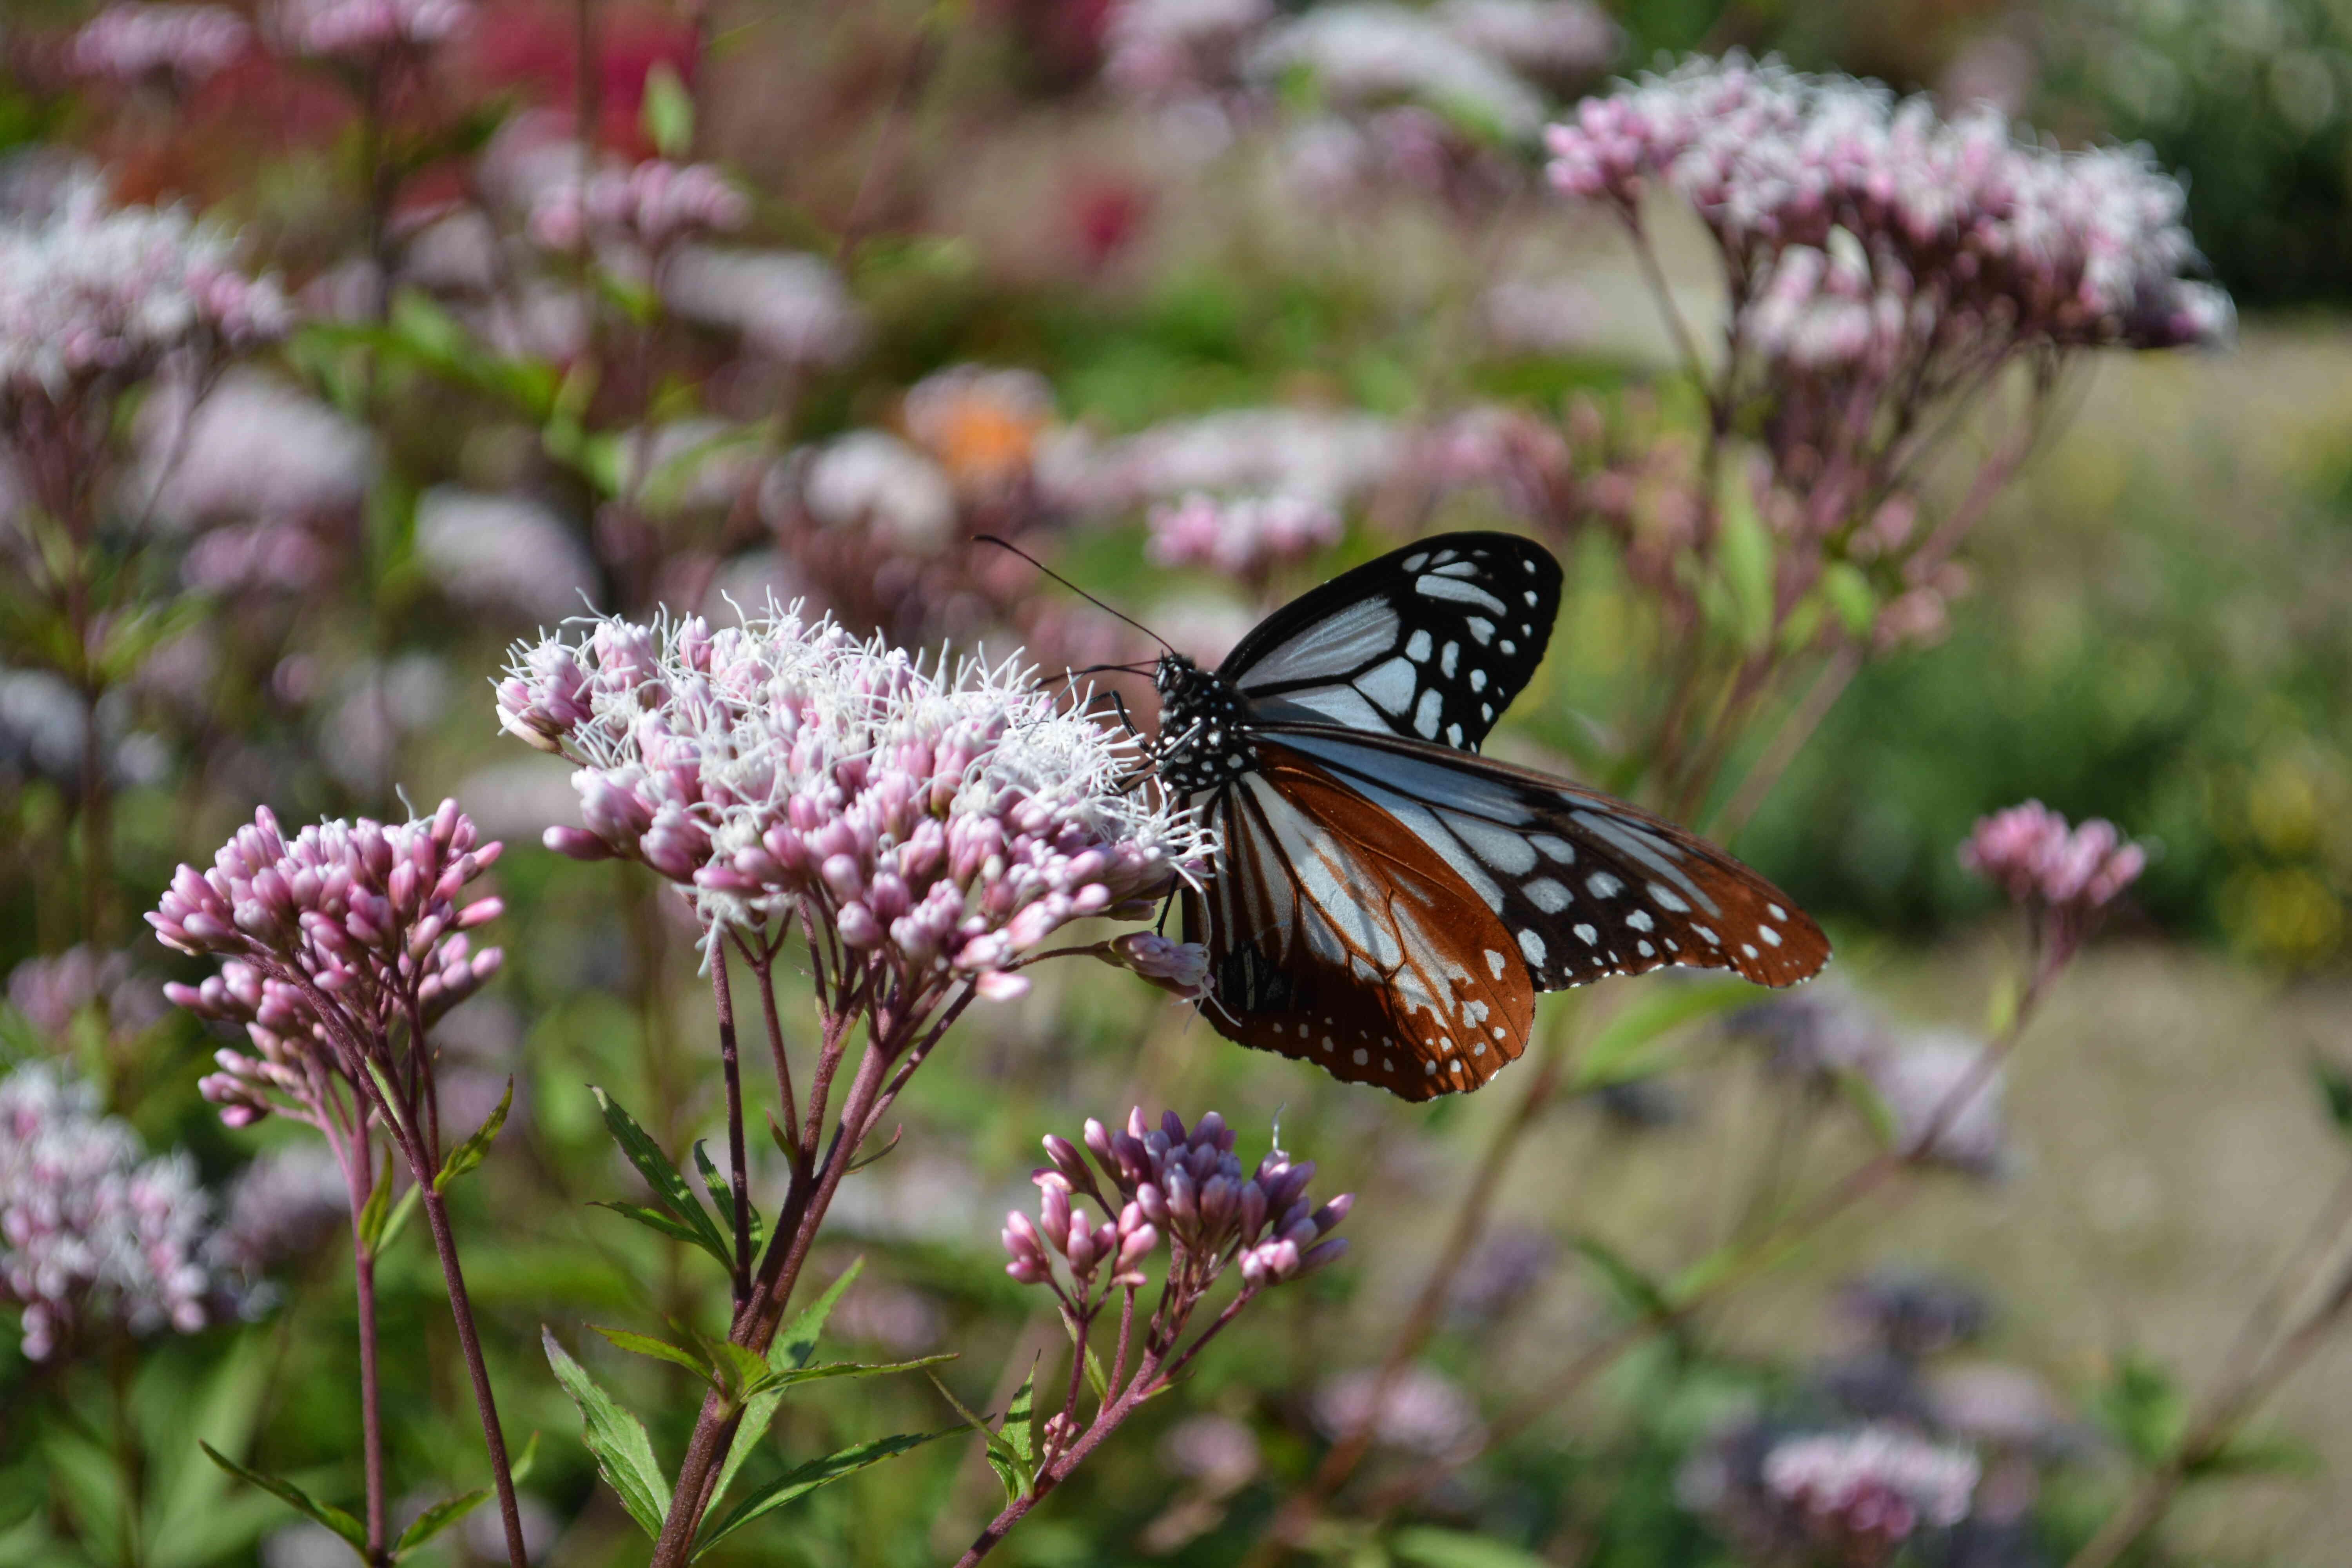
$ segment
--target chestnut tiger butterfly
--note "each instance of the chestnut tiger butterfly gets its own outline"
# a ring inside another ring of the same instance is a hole
[[[1461,531],[1425,539],[1352,570],[1293,601],[1255,627],[1213,673],[1171,649],[1154,669],[1163,711],[1152,758],[1161,786],[1219,833],[1220,847],[1204,878],[1181,892],[1183,940],[1207,946],[1209,987],[1200,1007],[1221,1035],[1416,1100],[1476,1089],[1526,1047],[1537,994],[1671,965],[1728,969],[1756,984],[1782,987],[1812,977],[1831,956],[1820,927],[1766,879],[1694,834],[1610,795],[1476,754],[1479,744],[1540,663],[1560,604],[1562,569],[1543,547],[1509,534]]]

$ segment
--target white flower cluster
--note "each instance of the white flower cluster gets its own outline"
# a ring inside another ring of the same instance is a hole
[[[185,1333],[204,1327],[215,1282],[203,1260],[212,1201],[197,1184],[193,1162],[184,1152],[148,1159],[135,1132],[122,1121],[98,1113],[95,1090],[50,1064],[37,1060],[0,1079],[0,1299],[22,1307],[23,1352],[34,1361],[47,1358],[77,1328],[111,1322],[140,1334],[168,1327]]]
[[[110,207],[95,184],[76,181],[47,208],[0,221],[0,401],[31,392],[58,398],[82,379],[110,374],[144,375],[173,351],[207,342],[236,350],[283,334],[291,321],[288,304],[273,280],[249,279],[234,266],[231,237],[177,208]]]
[[[895,967],[918,986],[951,976],[978,980],[995,995],[1018,991],[1005,969],[1071,919],[1147,908],[1205,847],[1201,829],[1150,790],[1122,787],[1136,761],[1131,744],[1053,701],[1015,661],[924,666],[878,638],[859,642],[828,619],[803,621],[798,604],[715,632],[698,618],[641,626],[615,619],[592,622],[586,637],[520,646],[498,696],[501,726],[527,742],[573,759],[585,829],[551,828],[549,846],[583,858],[621,855],[641,859],[689,892],[709,926],[753,927],[797,910],[852,951]]]
[[[1811,1521],[1840,1535],[1900,1542],[1922,1525],[1946,1529],[1966,1519],[1979,1473],[1979,1460],[1965,1451],[1936,1445],[1889,1426],[1869,1426],[1855,1430],[1796,1437],[1779,1443],[1767,1455],[1761,1467],[1765,1485],[1775,1497],[1805,1511]]]

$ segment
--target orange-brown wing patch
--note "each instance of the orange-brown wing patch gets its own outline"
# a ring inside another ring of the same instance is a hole
[[[1523,1050],[1533,1021],[1534,982],[1507,929],[1445,860],[1357,792],[1288,748],[1261,742],[1259,767],[1229,788],[1218,815],[1225,841],[1219,866],[1205,889],[1185,897],[1185,935],[1210,946],[1212,993],[1202,1008],[1218,1032],[1241,1044],[1313,1062],[1345,1080],[1372,1083],[1413,1101],[1476,1088]]]

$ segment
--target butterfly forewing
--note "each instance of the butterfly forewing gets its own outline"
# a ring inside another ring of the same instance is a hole
[[[1294,601],[1252,631],[1217,672],[1266,719],[1332,722],[1475,751],[1512,699],[1528,684],[1543,656],[1559,605],[1562,575],[1550,553],[1525,540],[1500,533],[1457,533],[1435,538],[1360,566]]]
[[[1267,731],[1391,816],[1454,870],[1471,892],[1507,928],[1540,991],[1672,965],[1730,969],[1756,984],[1780,987],[1811,977],[1829,959],[1829,945],[1814,921],[1762,877],[1692,834],[1616,798],[1495,761],[1444,754],[1385,737],[1321,726],[1273,725]]]
[[[1302,755],[1265,742],[1258,770],[1223,795],[1213,816],[1225,842],[1225,860],[1206,889],[1185,895],[1185,937],[1208,946],[1213,990],[1203,1010],[1220,1032],[1237,1042],[1315,1062],[1345,1080],[1371,1082],[1411,1100],[1475,1088],[1522,1050],[1532,1021],[1534,988],[1502,920],[1486,910],[1454,868],[1417,837],[1397,833],[1377,806]]]

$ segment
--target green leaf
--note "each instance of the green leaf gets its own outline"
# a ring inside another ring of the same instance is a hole
[[[963,1427],[954,1426],[929,1433],[898,1435],[852,1447],[800,1466],[750,1496],[713,1529],[709,1530],[694,1553],[696,1557],[740,1527],[826,1484],[935,1440],[960,1433]]]
[[[698,1247],[705,1246],[705,1237],[698,1230],[666,1212],[636,1205],[595,1199],[591,1205],[604,1208],[630,1218],[669,1237]]]
[[[378,1255],[392,1247],[421,1206],[422,1185],[412,1184],[393,1206],[376,1247]]]
[[[831,1363],[784,1372],[769,1371],[757,1385],[759,1389],[784,1389],[806,1383],[845,1377],[872,1376],[924,1369],[958,1359],[958,1352],[942,1352],[901,1363]]]
[[[927,1376],[939,1393],[963,1419],[968,1428],[984,1439],[984,1457],[1006,1489],[1008,1504],[1019,1499],[1028,1488],[1031,1478],[1021,1470],[1020,1461],[1006,1436],[990,1427],[986,1417],[971,1410],[934,1374],[927,1373]],[[1025,1403],[1029,1391],[1029,1382],[1025,1380],[1018,1398]]]
[[[1032,1372],[1013,1395],[1001,1427],[1002,1434],[1024,1469],[1034,1470],[1035,1458],[1034,1363]]]
[[[2119,1358],[2107,1384],[2097,1392],[2095,1403],[2098,1417],[2128,1455],[2146,1467],[2164,1463],[2179,1439],[2187,1420],[2187,1401],[2166,1369],[2149,1358],[2128,1352]]]
[[[2315,1054],[2310,1065],[2310,1070],[2330,1123],[2340,1135],[2352,1136],[2352,1074],[2340,1065]]]
[[[583,1425],[583,1440],[595,1460],[600,1475],[619,1497],[630,1515],[649,1538],[659,1539],[669,1492],[643,1424],[604,1392],[583,1367],[566,1353],[549,1330],[542,1328],[542,1343],[555,1375],[580,1410]]]
[[[1396,1531],[1388,1543],[1396,1560],[1423,1568],[1545,1568],[1546,1560],[1520,1548],[1475,1533],[1429,1527],[1413,1527]]]
[[[393,1162],[387,1158],[381,1163],[375,1182],[360,1216],[359,1231],[361,1243],[371,1258],[380,1254],[384,1229],[390,1214]]]
[[[654,1337],[591,1324],[590,1328],[618,1348],[630,1352],[665,1361],[679,1365],[715,1384],[718,1380],[709,1361],[696,1352]]]
[[[822,1331],[834,1309],[862,1271],[865,1260],[862,1256],[853,1260],[814,1302],[802,1311],[780,1334],[771,1352],[771,1363],[781,1369],[804,1367],[813,1358]]]
[[[659,1205],[693,1233],[686,1238],[701,1247],[731,1273],[733,1265],[731,1249],[701,1203],[694,1196],[677,1167],[627,1112],[603,1090],[593,1084],[590,1089],[617,1144],[647,1184]]]
[[[718,1170],[707,1153],[703,1143],[698,1141],[694,1147],[693,1152],[699,1174],[718,1210],[722,1231],[731,1241],[734,1221],[734,1205],[731,1184]],[[756,1204],[749,1205],[748,1233],[751,1253],[757,1257],[764,1238],[762,1220]]]
[[[513,1078],[509,1076],[501,1100],[478,1130],[446,1156],[440,1172],[435,1176],[433,1184],[436,1194],[445,1192],[450,1184],[479,1166],[510,1110],[514,1089]]]
[[[1712,980],[1654,988],[1642,999],[1624,1007],[1599,1032],[1580,1055],[1572,1088],[1580,1093],[1641,1078],[1649,1071],[1652,1048],[1674,1029],[1755,1002],[1757,988],[1740,980]]]
[[[540,1433],[534,1429],[520,1455],[511,1460],[509,1467],[509,1479],[517,1487],[525,1482],[535,1468],[540,1446]]]
[[[1674,1305],[1665,1289],[1606,1242],[1587,1234],[1573,1237],[1570,1245],[1598,1268],[1627,1310],[1641,1319],[1664,1322],[1673,1316]]]
[[[2323,1468],[2322,1458],[2310,1445],[2284,1437],[2234,1439],[2210,1454],[2191,1459],[2184,1468],[2184,1476],[2197,1479],[2240,1476],[2308,1476]]]
[[[695,116],[694,103],[675,68],[667,60],[656,61],[644,78],[641,120],[646,135],[664,159],[683,160],[689,154],[694,138]]]
[[[1849,636],[1857,638],[1866,636],[1874,625],[1877,613],[1876,595],[1864,572],[1849,562],[1832,562],[1824,566],[1818,589],[1822,596],[1837,616]]]
[[[1717,531],[1715,545],[1716,563],[1727,594],[1728,631],[1749,651],[1760,650],[1769,635],[1773,616],[1773,546],[1767,526],[1756,510],[1747,465],[1736,462],[1727,464],[1717,498]]]
[[[224,1456],[210,1445],[200,1440],[198,1445],[205,1456],[224,1470],[274,1495],[316,1522],[337,1533],[364,1559],[368,1549],[365,1527],[352,1515],[334,1506],[318,1501],[289,1481],[249,1468]]]
[[[448,1499],[429,1508],[416,1518],[400,1536],[391,1551],[395,1560],[426,1542],[461,1520],[492,1494],[492,1488],[480,1488]]]

